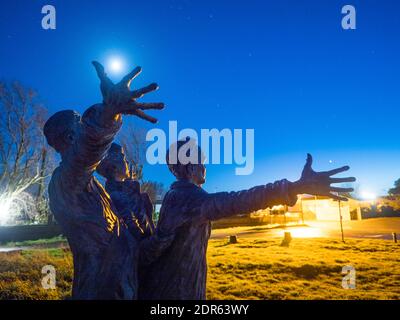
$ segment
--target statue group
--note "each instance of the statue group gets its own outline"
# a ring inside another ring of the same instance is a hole
[[[312,168],[312,158],[309,154],[299,181],[291,182],[285,179],[238,192],[207,193],[202,187],[205,182],[206,171],[201,150],[197,145],[197,162],[169,161],[171,150],[178,153],[188,141],[176,141],[167,153],[168,170],[177,178],[164,197],[157,225],[152,220],[153,206],[147,194],[141,192],[139,183],[133,179],[129,171],[123,148],[112,141],[121,128],[123,116],[136,116],[153,124],[158,121],[144,112],[148,110],[160,110],[164,108],[164,103],[144,103],[136,100],[148,93],[157,90],[158,86],[154,83],[138,90],[130,90],[131,82],[141,72],[141,68],[136,68],[116,84],[109,79],[100,63],[92,62],[99,78],[103,101],[88,108],[82,116],[71,110],[64,110],[56,113],[49,118],[44,127],[44,134],[49,145],[59,153],[62,161],[54,171],[49,186],[50,208],[68,241],[73,257],[74,268],[72,292],[72,299],[98,299],[191,300],[205,299],[207,266],[206,258],[207,246],[211,230],[211,221],[240,214],[246,214],[279,204],[291,206],[296,203],[298,194],[324,195],[339,200],[348,200],[339,194],[353,189],[330,186],[334,183],[343,183],[356,181],[353,177],[339,178],[331,176],[349,170],[347,166],[324,172],[315,172]],[[104,188],[94,176],[95,170],[106,179]]]

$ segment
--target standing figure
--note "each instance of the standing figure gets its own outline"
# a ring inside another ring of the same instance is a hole
[[[138,282],[139,299],[140,297],[141,288],[149,275],[147,270],[149,264],[153,263],[172,242],[174,238],[174,234],[173,229],[186,221],[193,216],[189,215],[182,217],[178,214],[172,216],[168,221],[168,225],[164,224],[155,229],[152,217],[153,206],[150,199],[146,193],[140,193],[140,186],[138,182],[129,178],[133,175],[128,173],[128,163],[126,160],[123,148],[114,142],[110,148],[107,155],[102,161],[97,168],[97,172],[107,179],[105,185],[106,190],[109,194],[114,205],[121,224],[125,225],[139,243],[139,250],[137,262]],[[176,205],[172,210],[178,213],[183,209]],[[166,234],[162,229],[171,230]],[[183,208],[187,212],[188,208]]]
[[[118,84],[114,84],[107,76],[102,65],[97,62],[92,62],[101,81],[102,103],[93,105],[85,111],[82,117],[77,113],[71,110],[60,111],[49,118],[44,127],[44,134],[48,142],[61,156],[62,161],[54,171],[49,186],[50,208],[68,241],[72,252],[74,265],[74,274],[72,290],[72,299],[134,299],[137,293],[136,250],[137,242],[127,229],[120,224],[109,196],[93,175],[96,168],[107,152],[115,136],[122,124],[122,115],[135,115],[145,120],[155,123],[156,119],[145,114],[142,110],[153,109],[161,109],[165,106],[161,103],[140,103],[136,99],[159,88],[155,83],[132,92],[129,88],[132,80],[141,72],[141,68],[136,68],[122,79]]]
[[[186,144],[192,142],[188,141],[179,141],[167,152],[167,163],[170,171],[178,180],[172,184],[163,201],[157,227],[161,226],[178,214],[181,219],[193,213],[184,211],[186,207],[194,212],[192,219],[176,229],[175,237],[171,245],[148,269],[149,274],[139,294],[140,298],[145,300],[166,299],[206,299],[206,277],[207,273],[206,252],[211,229],[211,221],[240,214],[248,214],[252,212],[279,204],[293,206],[297,200],[297,195],[303,193],[329,196],[335,199],[348,200],[330,192],[351,192],[353,188],[345,188],[331,187],[330,183],[348,182],[355,181],[355,178],[332,178],[331,176],[349,169],[348,166],[325,172],[316,172],[311,169],[312,158],[309,154],[300,180],[292,182],[285,179],[238,192],[222,192],[210,194],[203,190],[202,186],[205,182],[205,167],[203,163],[204,158],[199,147],[187,148]],[[186,155],[185,162],[175,156],[182,153]],[[176,206],[181,207],[180,213],[171,209]]]
[[[106,179],[105,188],[117,209],[117,213],[121,219],[133,233],[137,232],[138,226],[145,236],[153,235],[155,229],[154,223],[152,217],[153,209],[153,205],[147,193],[141,193],[140,189],[140,185],[138,181],[132,179],[133,173],[128,171],[128,165],[123,148],[119,144],[113,143],[110,148],[106,157],[100,163],[96,170],[98,173]]]

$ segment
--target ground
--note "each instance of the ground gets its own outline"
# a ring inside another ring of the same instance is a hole
[[[281,240],[275,239],[267,240],[239,239],[239,243],[235,244],[227,244],[227,240],[211,240],[208,256],[209,270],[207,298],[212,299],[400,299],[400,245],[386,240],[347,240],[344,244],[339,240],[306,238],[308,239],[293,239],[289,247],[280,246]],[[342,266],[351,265],[356,269],[356,289],[342,289]]]
[[[378,238],[374,232],[362,234],[360,224],[347,224],[347,237],[344,244],[340,238],[341,234],[329,229],[335,229],[336,223],[325,230],[316,231],[317,227],[293,227],[285,230],[293,233],[293,240],[288,247],[280,246],[283,229],[267,229],[263,227],[246,227],[215,230],[209,243],[208,258],[208,299],[400,299],[400,244],[386,239],[391,237],[391,230],[398,232],[400,218],[390,218],[367,222],[374,225],[377,232],[383,236]],[[54,248],[43,248],[45,242],[28,243],[36,249],[26,248],[27,243],[13,244],[13,246],[24,246],[25,250],[0,253],[0,299],[62,299],[69,296],[72,277],[72,261],[70,252],[61,239],[53,239],[49,245]],[[57,271],[57,290],[46,290],[41,287],[42,267],[49,264],[54,265]],[[342,267],[348,265],[356,269],[356,289],[346,289],[342,288]],[[226,236],[232,234],[238,235],[238,244],[228,244]]]

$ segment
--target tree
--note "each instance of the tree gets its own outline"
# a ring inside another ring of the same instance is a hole
[[[399,179],[394,182],[394,188],[389,189],[388,193],[393,196],[400,195],[400,179]]]
[[[132,169],[134,178],[143,183],[143,166],[145,155],[146,142],[145,139],[145,129],[140,127],[135,126],[131,124],[132,125],[126,125],[120,133],[118,137],[118,140],[124,150],[126,158],[130,165]]]
[[[35,220],[39,214],[37,209],[44,198],[44,179],[52,169],[51,154],[43,136],[42,131],[47,112],[45,108],[40,102],[37,94],[34,90],[24,87],[18,82],[8,83],[0,81],[0,208],[0,223],[14,216],[23,220]]]
[[[156,204],[156,202],[162,199],[165,193],[165,188],[163,184],[163,183],[152,181],[144,181],[141,186],[141,190],[142,192],[146,192],[149,196],[153,204]]]

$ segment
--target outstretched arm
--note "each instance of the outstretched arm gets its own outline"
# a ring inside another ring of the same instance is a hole
[[[206,220],[217,220],[223,218],[240,214],[249,214],[258,210],[274,206],[279,204],[293,206],[297,200],[297,195],[291,193],[290,190],[292,183],[285,179],[265,185],[257,186],[250,189],[237,192],[221,192],[208,195],[200,208],[200,216]]]
[[[237,192],[223,192],[208,195],[208,199],[202,203],[200,216],[209,220],[216,220],[222,218],[239,214],[248,214],[257,210],[264,209],[278,204],[292,206],[296,203],[298,194],[307,194],[327,196],[337,200],[347,201],[347,198],[332,193],[353,192],[352,188],[331,187],[331,183],[355,182],[355,177],[336,178],[330,176],[349,170],[349,166],[346,166],[329,171],[323,172],[315,172],[312,168],[312,157],[308,153],[306,164],[304,168],[300,179],[294,183],[284,179],[264,186],[258,186],[251,189]]]
[[[68,171],[73,173],[74,184],[78,185],[82,182],[86,183],[93,173],[98,163],[104,156],[122,124],[122,115],[135,115],[145,120],[154,123],[158,121],[156,119],[144,113],[143,110],[154,109],[163,109],[164,103],[141,103],[136,100],[147,93],[158,90],[157,84],[153,83],[143,88],[131,91],[130,86],[133,79],[140,74],[141,68],[137,67],[122,79],[119,83],[115,84],[108,78],[102,65],[97,62],[92,62],[101,81],[100,86],[103,98],[103,103],[94,105],[86,110],[82,118],[82,125],[80,128],[73,147],[66,156],[67,162]]]

